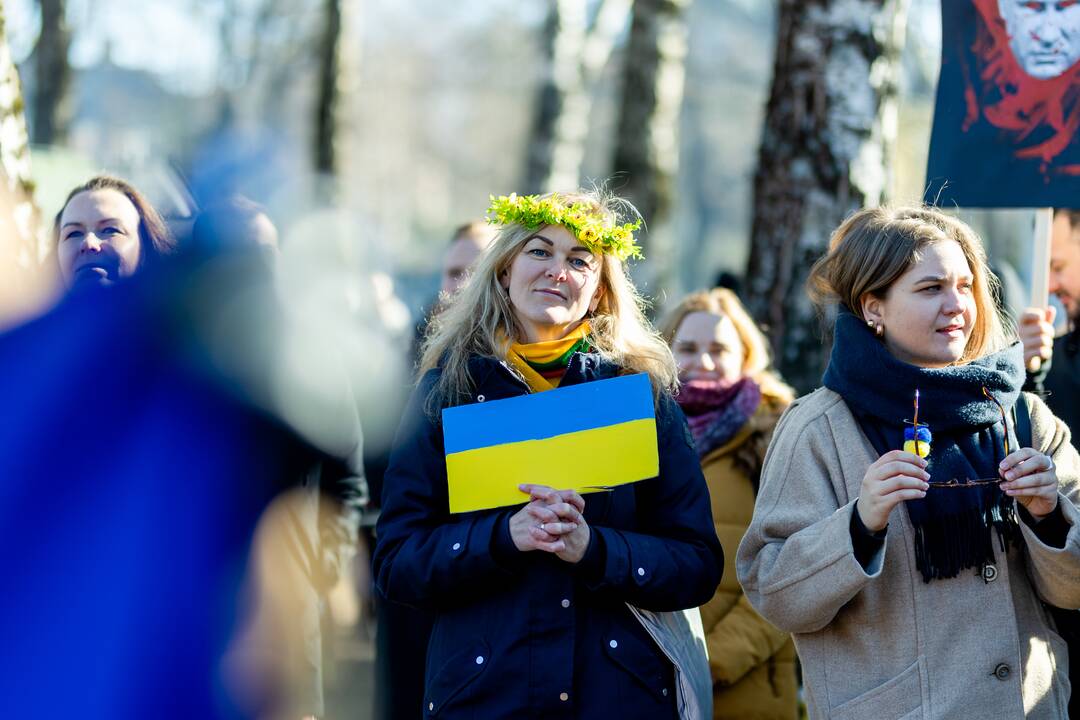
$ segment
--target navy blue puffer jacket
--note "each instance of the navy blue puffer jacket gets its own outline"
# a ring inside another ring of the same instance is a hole
[[[440,372],[434,369],[422,378],[406,413],[386,475],[374,567],[378,590],[391,600],[432,609],[437,617],[428,650],[425,697],[416,701],[426,718],[601,718],[653,720],[676,717],[672,665],[628,610],[626,603],[656,611],[692,608],[710,599],[723,573],[723,555],[713,527],[708,492],[683,414],[667,394],[661,397],[657,413],[660,476],[611,491],[586,495],[584,516],[591,529],[590,544],[582,561],[574,566],[543,552],[520,553],[511,540],[507,523],[517,507],[450,516],[441,425],[423,410]],[[470,365],[477,403],[528,393],[528,388],[503,364],[491,358],[474,358]],[[615,377],[620,369],[593,353],[573,355],[562,385]]]

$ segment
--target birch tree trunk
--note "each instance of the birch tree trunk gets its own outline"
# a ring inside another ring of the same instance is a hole
[[[24,113],[24,99],[17,70],[10,53],[4,27],[4,8],[0,3],[0,327],[5,327],[40,308],[50,289],[41,267],[46,251],[37,234],[40,221],[40,213],[33,199],[34,185],[31,177],[29,139]]]
[[[35,48],[35,76],[31,136],[34,143],[44,145],[62,143],[66,138],[69,119],[68,108],[68,94],[71,78],[71,70],[68,58],[71,42],[71,34],[67,26],[65,16],[66,4],[64,0],[39,0],[41,16],[41,29]]]
[[[825,252],[830,234],[848,214],[860,207],[878,205],[885,197],[896,127],[896,93],[907,0],[780,0],[774,72],[755,176],[751,244],[747,270],[747,302],[755,318],[768,327],[776,364],[786,379],[801,393],[819,385],[829,349],[821,342],[821,323],[830,328],[832,317],[819,320],[804,289],[810,265]]]
[[[625,183],[618,190],[635,204],[647,222],[655,226],[661,224],[671,205],[671,196],[679,159],[679,118],[683,97],[687,35],[685,16],[690,0],[635,0],[624,66],[621,103],[614,156],[613,171],[625,174]],[[642,242],[648,255],[648,238],[642,232]]]
[[[617,36],[625,26],[633,0],[602,0],[592,28],[588,26],[585,1],[580,0],[554,0],[544,29],[545,37],[546,77],[540,91],[528,151],[524,192],[531,193],[579,187],[592,107],[591,85],[609,60]]]

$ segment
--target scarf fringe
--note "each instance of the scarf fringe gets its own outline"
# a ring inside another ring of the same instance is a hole
[[[978,507],[969,508],[943,516],[927,518],[915,526],[914,549],[917,567],[927,583],[934,579],[956,578],[961,571],[982,566],[996,561],[994,537],[996,533],[998,550],[1006,554],[1009,546],[1018,547],[1022,541],[1014,500],[1003,493],[995,485],[965,490],[940,488],[939,492],[980,492],[982,496]]]

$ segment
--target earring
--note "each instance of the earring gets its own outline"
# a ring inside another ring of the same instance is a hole
[[[884,334],[884,330],[883,325],[878,325],[873,322],[873,320],[867,320],[866,322],[868,327],[874,332],[875,336],[881,338]]]

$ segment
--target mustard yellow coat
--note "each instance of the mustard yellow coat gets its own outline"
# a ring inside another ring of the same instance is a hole
[[[701,463],[710,493],[714,525],[725,554],[725,567],[721,582],[711,600],[701,608],[714,686],[714,720],[794,720],[797,716],[797,686],[794,647],[789,634],[777,630],[753,609],[743,594],[735,573],[735,553],[752,517],[755,499],[751,476],[759,471],[771,433],[784,407],[783,401],[765,395],[760,407],[748,423],[725,445],[710,452]]]

